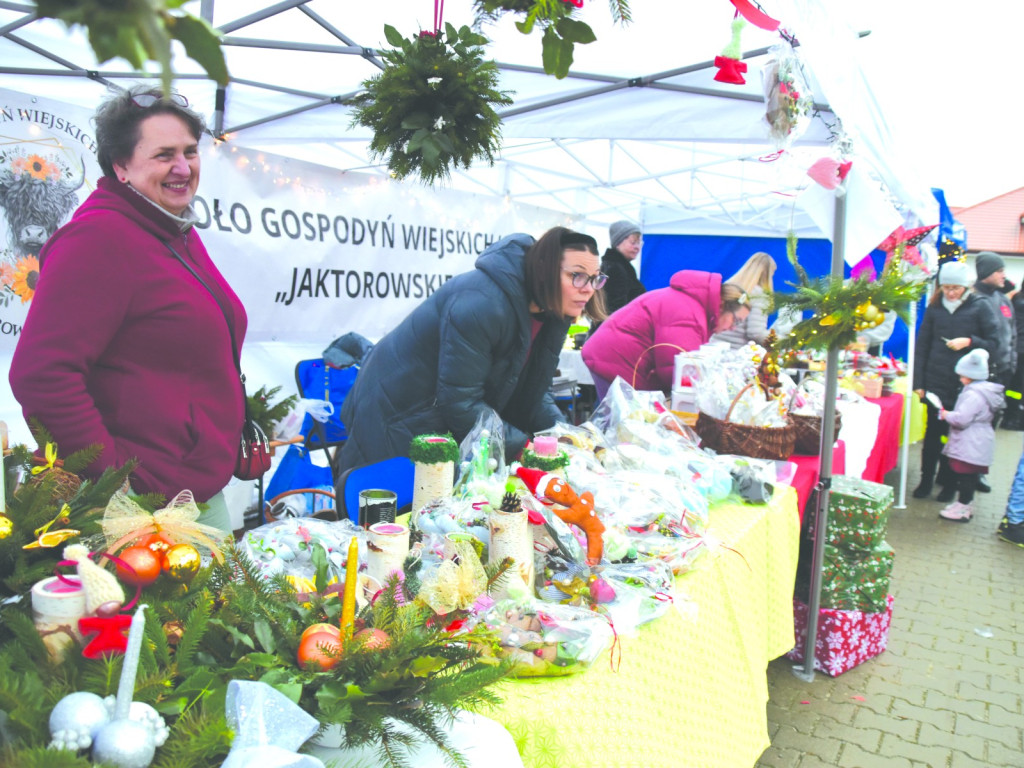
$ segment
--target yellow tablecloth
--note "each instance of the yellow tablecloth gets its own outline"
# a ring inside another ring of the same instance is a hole
[[[698,571],[677,577],[678,607],[629,637],[621,638],[621,665],[613,672],[607,653],[587,672],[571,677],[516,680],[501,686],[504,703],[499,709],[485,712],[509,730],[528,768],[750,768],[769,744],[766,716],[767,691],[766,668],[769,661],[789,651],[794,645],[792,595],[797,560],[799,527],[794,490],[781,486],[769,505],[721,504],[711,509],[710,532],[724,543]]]

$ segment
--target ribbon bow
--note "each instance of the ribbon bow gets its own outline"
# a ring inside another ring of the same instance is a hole
[[[31,475],[37,475],[43,472],[54,468],[57,458],[57,445],[51,442],[47,442],[45,446],[44,453],[45,460],[44,464],[31,468]]]
[[[465,541],[451,542],[447,544],[453,547],[454,553],[450,558],[446,558],[438,568],[433,579],[422,587],[418,597],[440,616],[456,610],[468,610],[487,589],[487,576],[472,543]]]
[[[176,543],[186,543],[203,546],[221,563],[224,559],[218,544],[226,535],[219,529],[196,522],[201,513],[190,490],[183,490],[165,507],[151,514],[121,491],[114,494],[107,505],[101,525],[108,545],[108,552],[116,551],[129,542],[147,534],[164,532]]]

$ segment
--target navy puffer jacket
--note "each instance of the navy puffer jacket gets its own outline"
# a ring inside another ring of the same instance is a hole
[[[942,401],[946,409],[951,409],[956,401],[960,386],[959,378],[954,369],[958,360],[973,349],[984,348],[992,356],[996,348],[996,342],[999,333],[996,316],[986,300],[972,293],[964,293],[964,303],[951,314],[940,301],[927,307],[918,331],[913,379],[913,388],[934,392]],[[957,351],[950,349],[944,340],[959,337],[971,337],[971,344],[967,348]]]
[[[473,427],[480,413],[489,406],[504,420],[507,461],[519,454],[529,434],[549,428],[562,418],[549,391],[570,321],[546,319],[531,346],[531,320],[523,257],[535,240],[527,234],[514,234],[492,245],[477,259],[474,270],[454,277],[431,295],[373,348],[363,365],[340,413],[350,435],[338,458],[338,471],[409,453],[410,440],[419,434],[451,432],[460,443]]]

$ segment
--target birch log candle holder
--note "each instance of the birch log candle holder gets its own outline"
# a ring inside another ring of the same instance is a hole
[[[404,525],[384,522],[372,525],[368,530],[367,541],[367,574],[383,586],[387,584],[388,579],[393,572],[402,572],[404,563],[409,551],[409,529]]]
[[[33,622],[52,658],[59,662],[74,639],[82,643],[83,637],[79,630],[78,621],[86,615],[86,596],[81,586],[60,579],[56,575],[35,583],[31,590],[31,598]]]
[[[455,468],[459,458],[458,446],[452,437],[447,435],[421,435],[413,439],[410,445],[410,458],[414,463],[414,488],[412,506],[412,514],[416,514],[435,499],[448,496],[453,488]]]

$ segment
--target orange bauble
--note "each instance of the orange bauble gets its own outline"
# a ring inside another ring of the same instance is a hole
[[[162,556],[175,542],[166,534],[162,532],[158,532],[145,535],[135,542],[135,545],[149,548],[156,553],[158,557]]]
[[[388,634],[382,630],[374,628],[367,628],[355,633],[354,640],[361,644],[361,647],[369,650],[389,648],[390,643],[390,638]]]
[[[336,625],[327,623],[319,623],[308,626],[301,635],[300,640],[306,640],[310,635],[321,634],[329,635],[335,642],[340,642],[340,627]]]
[[[308,635],[300,642],[297,652],[297,661],[302,668],[313,671],[322,670],[326,671],[332,668],[338,663],[342,649],[340,639],[325,632],[319,632]]]
[[[124,549],[119,553],[118,558],[129,566],[131,570],[122,566],[120,563],[116,563],[116,571],[119,578],[126,584],[141,586],[146,586],[153,583],[159,576],[161,572],[161,560],[159,555],[147,547],[135,545]]]

